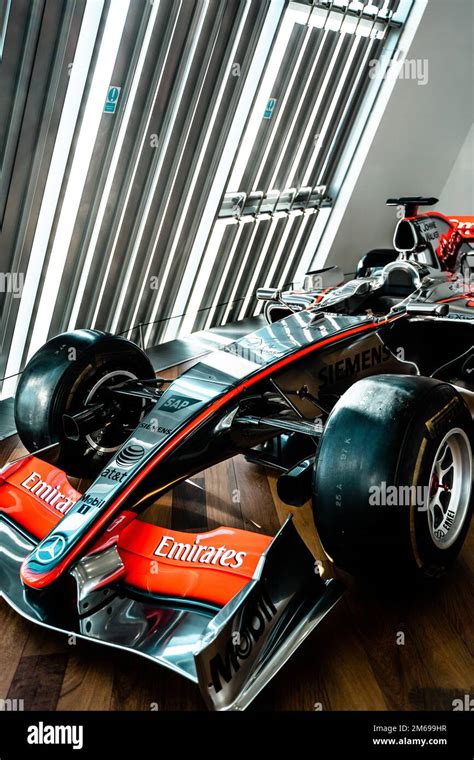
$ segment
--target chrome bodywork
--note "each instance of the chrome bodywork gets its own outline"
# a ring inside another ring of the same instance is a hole
[[[207,604],[181,599],[141,598],[130,589],[114,583],[99,588],[91,582],[91,578],[104,580],[118,562],[108,548],[100,554],[80,560],[69,575],[76,582],[62,595],[55,589],[39,592],[26,589],[20,579],[20,565],[36,543],[5,517],[0,516],[0,576],[1,594],[12,607],[24,617],[47,628],[139,654],[198,684],[207,706],[217,710],[241,710],[246,708],[341,597],[343,587],[336,581],[322,581],[313,558],[289,518],[276,536],[263,556],[253,579],[222,609]]]

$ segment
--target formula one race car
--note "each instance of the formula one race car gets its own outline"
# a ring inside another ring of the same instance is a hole
[[[237,454],[279,470],[278,490],[281,500],[296,507],[312,499],[316,526],[328,556],[342,569],[359,576],[397,577],[398,582],[418,576],[434,578],[445,572],[460,550],[469,527],[473,504],[474,388],[474,298],[465,274],[472,266],[472,238],[468,221],[416,214],[415,205],[424,199],[399,199],[409,212],[396,228],[396,255],[371,254],[362,262],[359,276],[346,284],[313,283],[338,275],[332,270],[308,275],[314,287],[296,294],[259,293],[288,316],[269,309],[270,324],[205,357],[173,382],[155,376],[146,354],[127,340],[94,330],[78,330],[54,337],[31,358],[20,379],[15,401],[17,430],[30,455],[6,465],[0,472],[0,592],[19,613],[39,624],[141,654],[197,683],[209,708],[244,709],[338,600],[343,590],[337,580],[324,581],[290,517],[275,536],[224,526],[203,533],[171,530],[146,521],[146,510],[157,498],[197,472]],[[93,478],[91,485],[81,494],[68,481],[71,476]],[[370,494],[376,489],[393,496],[374,503]]]
[[[326,306],[333,303],[335,298],[344,300],[353,291],[361,293],[366,286],[358,281],[377,276],[375,287],[377,298],[371,298],[370,306],[384,314],[403,297],[413,292],[420,278],[409,274],[413,269],[407,268],[408,273],[402,278],[398,263],[391,268],[386,265],[401,260],[408,260],[413,264],[425,266],[418,269],[419,274],[430,272],[439,277],[440,272],[445,272],[449,281],[459,280],[459,292],[467,298],[474,287],[474,217],[449,217],[434,211],[418,213],[419,206],[434,206],[438,199],[431,197],[403,197],[387,199],[387,206],[397,206],[403,215],[396,226],[393,241],[393,249],[378,249],[367,252],[359,261],[355,279],[348,283],[344,291],[335,289],[343,284],[344,276],[338,266],[306,273],[302,290],[290,290],[282,293],[273,289],[260,289],[257,296],[267,302],[264,311],[267,321],[271,323],[296,311],[322,303]]]

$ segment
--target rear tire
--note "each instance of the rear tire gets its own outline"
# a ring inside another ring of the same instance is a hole
[[[138,423],[144,411],[142,399],[127,398],[125,406],[117,407],[117,417],[112,420],[101,420],[97,429],[74,442],[65,436],[63,425],[63,414],[71,415],[84,410],[85,406],[102,402],[109,386],[127,379],[146,379],[154,376],[153,368],[146,354],[135,344],[123,338],[98,331],[84,329],[61,334],[47,342],[32,358],[23,371],[15,397],[15,420],[18,433],[23,444],[31,453],[57,442],[59,446],[40,456],[75,477],[94,478]]]
[[[448,569],[461,549],[469,527],[474,502],[473,475],[474,425],[470,414],[462,398],[451,385],[428,378],[386,375],[363,379],[352,386],[338,402],[331,413],[321,439],[313,483],[313,510],[317,529],[326,552],[337,566],[355,575],[390,578],[411,575],[438,577]]]

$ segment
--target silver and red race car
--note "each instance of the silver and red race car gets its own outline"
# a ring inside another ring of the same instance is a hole
[[[177,484],[216,463],[238,454],[279,471],[278,490],[281,500],[296,507],[312,499],[315,524],[327,554],[338,567],[353,574],[410,581],[416,576],[436,578],[448,569],[463,545],[473,508],[474,384],[474,217],[453,219],[435,213],[419,214],[417,207],[435,199],[405,198],[392,201],[407,208],[394,236],[395,251],[372,251],[361,260],[357,276],[344,284],[337,268],[307,274],[305,291],[258,291],[266,303],[268,325],[208,355],[173,382],[156,376],[147,355],[130,341],[94,330],[77,330],[54,337],[35,354],[22,373],[15,400],[17,433],[30,453],[0,470],[0,594],[22,615],[38,624],[143,655],[197,683],[209,708],[244,710],[343,594],[340,582],[325,579],[289,517],[275,536],[222,525],[208,531],[174,530],[146,520],[146,509]],[[70,482],[71,477],[90,478],[90,486],[81,493]]]

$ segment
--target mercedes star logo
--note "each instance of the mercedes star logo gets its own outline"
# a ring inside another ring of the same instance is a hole
[[[62,554],[66,544],[66,540],[61,534],[56,536],[52,536],[46,539],[41,543],[36,552],[36,557],[37,561],[43,564],[47,564],[58,558]]]

